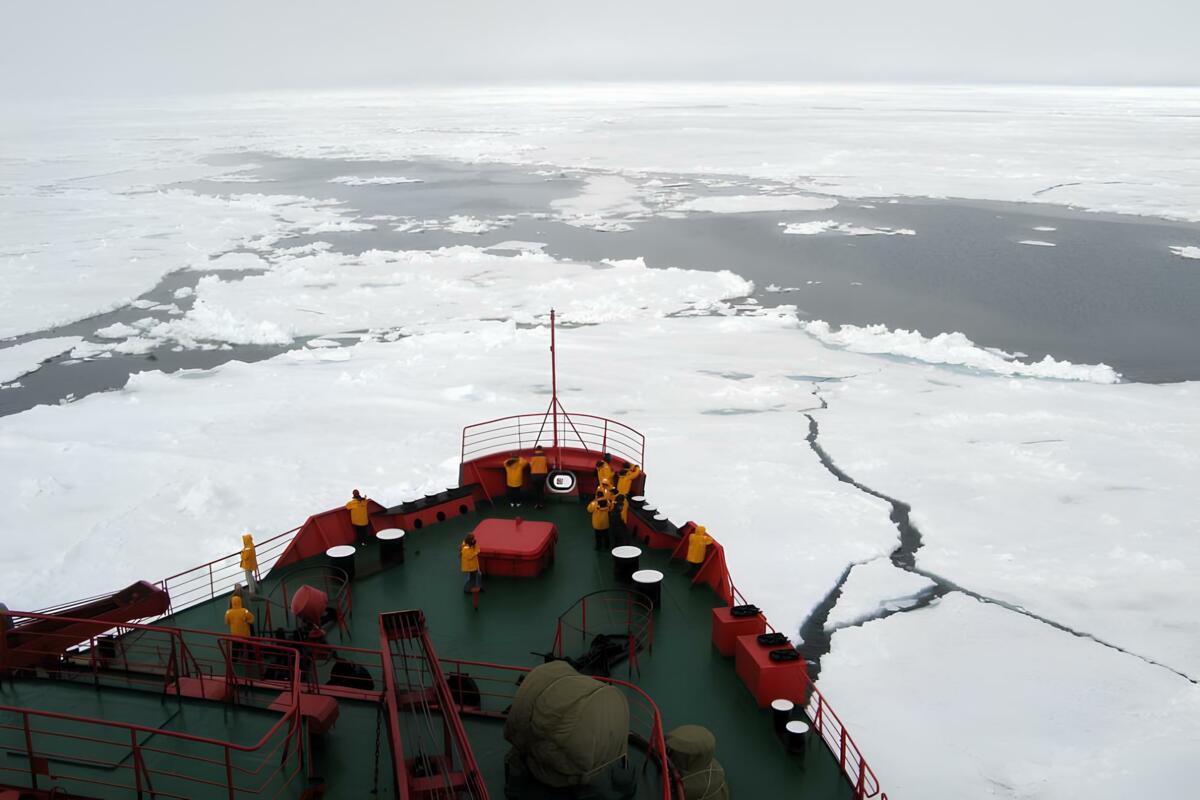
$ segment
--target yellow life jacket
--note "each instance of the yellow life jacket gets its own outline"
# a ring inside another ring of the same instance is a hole
[[[712,543],[713,539],[706,533],[704,526],[698,526],[689,537],[686,559],[689,563],[696,564],[703,563],[708,545]]]
[[[523,481],[523,469],[528,463],[524,458],[509,458],[504,464],[504,468],[506,472],[506,483],[508,487],[515,488],[521,488]]]
[[[608,530],[610,526],[609,513],[611,509],[611,505],[607,500],[603,499],[594,500],[587,506],[587,510],[591,513],[592,519],[592,525],[594,530]]]
[[[253,613],[242,607],[242,599],[236,595],[231,598],[229,610],[225,613],[224,620],[230,631],[230,635],[246,637],[250,636],[250,626],[254,621]]]
[[[471,546],[464,543],[460,548],[460,560],[462,572],[472,572],[479,571],[479,545]]]
[[[352,499],[344,506],[350,510],[351,523],[354,525],[367,525],[369,522],[368,501],[366,497],[361,499]]]
[[[257,570],[256,552],[251,533],[242,535],[243,544],[243,548],[240,555],[240,568],[244,570]]]
[[[531,474],[538,475],[543,475],[548,473],[548,461],[545,455],[532,455],[530,462],[530,468]]]
[[[604,461],[599,461],[596,470],[598,481],[611,483],[614,473],[613,469],[609,463]]]

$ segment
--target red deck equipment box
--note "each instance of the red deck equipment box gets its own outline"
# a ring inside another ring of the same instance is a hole
[[[717,607],[712,609],[712,641],[722,656],[730,657],[735,654],[736,637],[750,635],[757,635],[766,632],[766,619],[761,613],[746,617],[736,617],[732,615],[730,607]]]
[[[799,705],[803,705],[808,681],[806,663],[803,658],[790,661],[773,661],[770,657],[770,652],[775,649],[782,649],[781,646],[763,646],[758,643],[757,635],[737,636],[735,647],[735,670],[754,696],[760,708],[769,706],[772,700],[783,698],[790,700]],[[791,648],[790,644],[782,646]]]
[[[556,525],[547,522],[516,519],[490,519],[482,521],[473,531],[480,550],[480,564],[482,572],[488,576],[535,577],[553,561],[557,535]]]

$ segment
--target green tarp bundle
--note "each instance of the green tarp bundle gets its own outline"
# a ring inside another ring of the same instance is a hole
[[[665,738],[668,757],[681,776],[685,800],[730,800],[730,791],[726,781],[724,769],[715,758],[716,742],[715,736],[706,728],[698,725],[682,725],[670,731]]]
[[[565,787],[585,784],[605,767],[626,756],[629,727],[629,708],[623,693],[615,687],[580,674],[565,661],[553,661],[535,668],[528,674],[517,692],[505,723],[504,736],[514,747],[510,757],[518,757],[536,780],[553,787]]]

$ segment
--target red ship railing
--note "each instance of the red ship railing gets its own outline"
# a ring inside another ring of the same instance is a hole
[[[520,414],[486,421],[464,427],[462,433],[461,459],[463,463],[483,456],[530,449],[539,445],[549,450],[557,443],[560,448],[576,448],[599,453],[609,452],[626,461],[644,466],[645,436],[635,429],[621,422],[593,415],[561,412],[556,415],[544,412]]]
[[[255,743],[243,744],[132,723],[29,708],[0,705],[0,728],[23,745],[10,746],[11,755],[24,756],[24,766],[12,766],[0,761],[0,783],[27,783],[36,791],[43,782],[83,793],[121,791],[137,797],[149,796],[185,800],[196,797],[198,790],[229,796],[278,797],[290,788],[303,767],[304,727],[300,712],[301,677],[298,653],[292,648],[216,634],[124,623],[119,628],[135,637],[91,636],[62,653],[61,638],[45,632],[45,658],[55,664],[54,674],[62,681],[151,691],[166,696],[220,699],[245,707],[280,714],[275,722]],[[32,612],[8,612],[16,624],[8,634],[20,634],[21,620],[46,619],[70,622],[91,622]],[[275,665],[275,680],[260,682],[253,675],[267,659]],[[6,677],[15,684],[21,680],[20,672]],[[8,636],[0,636],[0,659],[3,651]],[[31,652],[27,642],[22,654]]]
[[[854,789],[855,800],[874,797],[880,793],[880,786],[876,776],[841,720],[816,686],[807,681],[808,699],[805,705],[805,712],[814,730],[834,756],[838,759],[839,767]],[[736,604],[748,604],[745,597],[734,585],[726,567],[726,575]],[[776,631],[763,615],[768,631]],[[887,800],[887,794],[883,793],[880,800]]]
[[[170,607],[165,617],[190,607],[230,593],[235,586],[244,582],[244,571],[240,566],[240,550],[157,581],[158,585],[170,595]],[[301,525],[256,544],[258,568],[257,577],[268,573],[283,553]]]
[[[560,659],[570,654],[578,654],[578,648],[588,646],[597,634],[623,635],[629,676],[640,670],[638,654],[643,648],[652,653],[654,628],[653,608],[647,598],[630,590],[596,590],[583,596],[558,617],[552,654]]]

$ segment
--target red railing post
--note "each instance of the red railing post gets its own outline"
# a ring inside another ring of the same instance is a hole
[[[608,419],[605,417],[604,422],[602,439],[602,443],[601,452],[607,452],[607,443],[608,423]]]
[[[840,744],[839,765],[842,771],[845,771],[846,756],[847,736],[846,730],[843,725],[840,729]]]
[[[235,792],[230,752],[230,748],[227,744],[224,748],[224,756],[228,796],[229,800],[235,800]]]
[[[210,599],[215,597],[215,588],[213,575],[212,562],[207,565],[210,585]]]
[[[133,767],[137,797],[140,799],[143,793],[142,787],[141,762],[140,750],[135,730],[130,728],[131,751],[133,758]]]
[[[31,782],[31,786],[34,790],[38,790],[38,783],[32,739],[32,735],[29,723],[29,717],[28,712],[23,711],[22,714],[24,735],[25,739],[27,760],[29,766]]]

